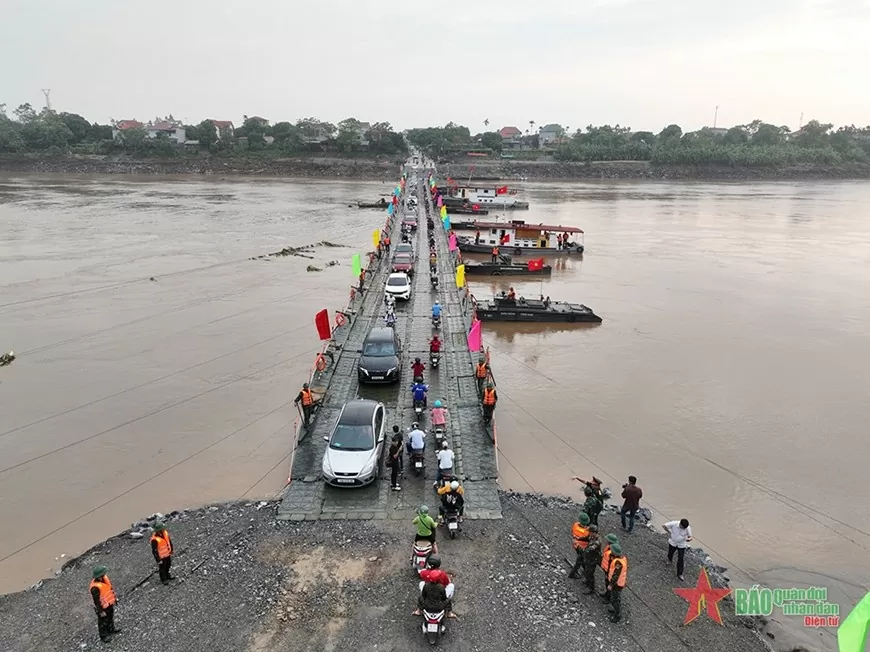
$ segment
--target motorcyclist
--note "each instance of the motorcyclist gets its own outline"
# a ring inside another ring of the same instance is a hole
[[[432,543],[432,554],[438,554],[436,539],[437,522],[429,515],[429,508],[425,505],[421,505],[412,523],[416,528],[417,532],[415,538],[415,542],[426,541]]]
[[[440,568],[441,562],[440,557],[433,554],[429,559],[427,568],[420,573],[421,580],[420,585],[420,595],[418,599],[418,608],[411,615],[421,615],[422,610],[435,613],[445,611],[450,618],[455,617],[452,610],[452,598],[456,588],[446,573]]]
[[[385,322],[386,326],[391,328],[395,326],[397,317],[393,309],[388,309],[385,315]]]
[[[417,357],[411,366],[412,366],[413,376],[415,383],[423,383],[423,374],[425,370],[425,364],[421,362],[421,358]]]
[[[414,383],[411,388],[413,393],[413,402],[421,401],[424,408],[428,407],[427,394],[428,390],[428,386],[421,382],[417,383]]]
[[[457,480],[454,480],[450,483],[445,485],[438,489],[438,493],[441,498],[441,503],[438,510],[443,522],[447,512],[452,511],[458,512],[460,522],[464,515],[464,491]]]
[[[430,272],[434,274],[437,270],[437,255],[433,250],[430,254],[429,260]]]
[[[419,453],[425,451],[425,441],[426,433],[420,429],[418,422],[413,422],[411,431],[408,436],[407,447],[409,454],[414,454],[415,451]]]
[[[443,405],[441,400],[435,400],[433,409],[431,411],[431,422],[434,427],[446,428],[446,418],[447,412]]]
[[[430,353],[440,353],[442,341],[437,334],[434,334],[432,338],[429,343],[430,347]]]
[[[441,316],[442,309],[440,304],[437,300],[432,307],[432,318],[440,320]]]
[[[437,451],[438,467],[435,488],[439,488],[443,478],[453,479],[453,467],[455,459],[455,454],[450,448],[448,441],[446,439],[441,442],[441,450]]]

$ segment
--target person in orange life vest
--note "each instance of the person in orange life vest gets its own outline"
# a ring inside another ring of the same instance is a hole
[[[308,383],[304,383],[301,391],[294,400],[294,405],[302,405],[303,423],[304,427],[308,428],[310,424],[310,419],[315,401],[313,393],[310,389]]]
[[[481,356],[475,368],[475,376],[478,386],[479,395],[482,397],[486,380],[488,376],[489,368],[485,357]]]
[[[89,586],[89,592],[92,598],[97,616],[99,637],[103,642],[107,642],[111,639],[111,635],[122,631],[114,625],[114,609],[117,599],[111,583],[106,574],[108,569],[102,565],[93,568],[93,578]]]
[[[496,264],[498,262],[499,254],[499,247],[495,245],[492,249],[491,256],[491,260],[492,264]]]
[[[385,249],[387,253],[389,253],[391,242],[389,235],[386,235],[383,240],[383,244]]]
[[[619,543],[616,534],[607,534],[605,538],[608,543],[603,550],[601,560],[599,565],[604,572],[605,584],[609,571],[609,566],[612,555],[612,546]]]
[[[151,536],[150,541],[153,556],[158,565],[159,575],[160,579],[163,584],[167,584],[170,580],[174,579],[170,573],[172,557],[174,550],[170,536],[168,531],[163,523],[158,522],[154,524],[154,531]]]
[[[484,389],[482,399],[485,425],[487,425],[491,422],[495,407],[498,399],[496,390],[494,384],[490,381]]]
[[[589,528],[590,521],[589,517],[585,512],[581,512],[578,518],[578,522],[575,522],[572,527],[572,544],[576,554],[576,560],[568,577],[574,579],[578,577],[578,573],[582,568],[585,573],[585,550],[589,542],[590,535]]]
[[[480,230],[477,230],[475,234],[475,244],[479,244],[481,235]]]
[[[515,291],[513,287],[510,287],[508,293],[506,297],[509,300],[515,301],[516,299],[516,295]]]
[[[606,592],[602,598],[610,602],[612,611],[611,622],[619,622],[621,618],[621,593],[626,584],[628,569],[628,562],[622,551],[621,547],[618,543],[610,545],[611,557],[606,582]]]

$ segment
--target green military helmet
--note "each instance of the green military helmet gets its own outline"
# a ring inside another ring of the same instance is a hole
[[[103,565],[98,565],[93,568],[92,574],[94,579],[98,579],[104,576],[107,572],[107,567]]]
[[[480,364],[484,364],[486,363],[486,359],[484,356],[480,356],[479,361]]]
[[[615,556],[621,556],[622,554],[622,550],[621,546],[617,543],[613,543],[611,546],[611,553]]]
[[[584,490],[584,495],[588,497],[589,497],[593,495],[593,491],[591,487],[587,486],[586,486]]]
[[[155,522],[153,526],[154,531],[162,531],[166,530],[166,528],[163,522]]]
[[[584,512],[581,512],[578,519],[579,523],[584,526],[588,526],[590,522],[590,518],[589,515]]]
[[[614,534],[610,533],[612,534],[607,534],[605,538],[612,545],[610,546],[617,545],[618,545],[618,537]]]

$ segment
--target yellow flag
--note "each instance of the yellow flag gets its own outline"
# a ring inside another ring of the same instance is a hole
[[[456,284],[457,288],[461,288],[465,286],[465,265],[463,264],[456,267]]]
[[[379,229],[375,229],[372,236],[373,240],[373,245],[375,249],[377,249],[380,243],[380,231]]]
[[[441,212],[440,213],[442,218],[446,216],[447,214],[447,210],[446,206],[442,206],[441,208]]]

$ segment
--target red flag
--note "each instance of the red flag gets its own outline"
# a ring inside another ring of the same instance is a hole
[[[508,186],[502,186],[496,188],[496,195],[504,195],[508,193]]]
[[[476,211],[480,210],[480,205],[478,204],[473,204],[472,207],[473,210]]]
[[[504,234],[500,239],[502,246],[510,241],[510,235],[508,234]]]
[[[315,319],[315,324],[320,340],[329,340],[331,337],[331,330],[328,312],[326,308],[316,314]]]
[[[536,260],[530,260],[527,265],[528,271],[537,271],[542,269],[544,265],[544,260],[545,259],[541,258]]]

